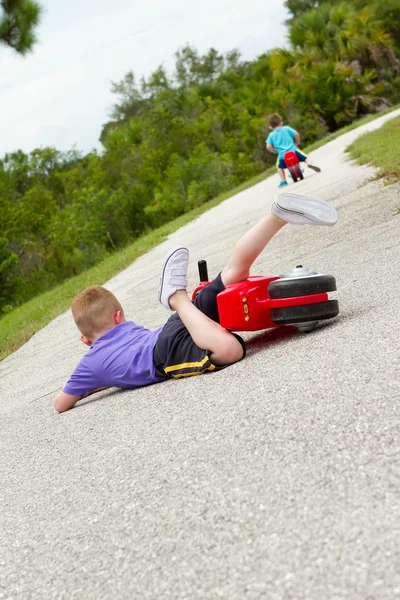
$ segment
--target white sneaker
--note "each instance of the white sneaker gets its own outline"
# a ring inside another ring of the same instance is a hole
[[[328,226],[333,225],[338,221],[338,215],[336,209],[324,201],[289,193],[284,193],[277,196],[271,208],[272,213],[288,223],[300,225],[324,225]]]
[[[188,283],[187,273],[189,257],[189,252],[187,248],[180,246],[169,251],[166,257],[165,257],[160,281],[160,285],[158,294],[160,303],[169,310],[172,310],[169,304],[169,299],[177,290],[186,290]]]

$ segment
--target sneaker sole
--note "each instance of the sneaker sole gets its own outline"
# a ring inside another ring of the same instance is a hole
[[[307,218],[314,223],[326,225],[333,225],[337,222],[338,218],[336,209],[323,201],[306,197],[300,196],[293,194],[285,193],[278,196],[275,201],[278,207],[283,211],[301,215]]]
[[[158,292],[158,299],[161,304],[162,304],[161,299],[163,289],[163,285],[165,270],[168,262],[173,255],[178,251],[182,249],[186,249],[188,253],[189,252],[186,247],[180,246],[178,247],[170,250],[164,259],[164,264],[160,279],[160,284]]]

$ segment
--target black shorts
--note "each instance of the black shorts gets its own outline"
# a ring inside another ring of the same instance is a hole
[[[216,371],[230,365],[216,366],[211,363],[209,356],[212,352],[200,348],[195,344],[191,336],[176,312],[169,319],[161,331],[154,350],[154,361],[158,372],[162,375],[172,378],[179,378],[201,374],[207,371]],[[220,275],[198,293],[193,302],[198,309],[214,321],[219,323],[219,317],[216,296],[225,289]],[[245,347],[243,339],[236,334],[232,333],[239,341],[243,348],[243,356],[245,356]]]

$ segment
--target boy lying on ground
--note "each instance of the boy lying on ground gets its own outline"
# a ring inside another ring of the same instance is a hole
[[[180,378],[219,370],[240,361],[245,355],[245,344],[241,337],[220,326],[216,297],[226,286],[237,283],[248,278],[251,266],[275,234],[288,223],[296,225],[334,225],[338,219],[336,210],[325,202],[292,194],[285,193],[278,196],[272,206],[271,212],[250,229],[237,243],[227,264],[215,280],[201,290],[192,303],[187,294],[187,273],[189,253],[185,247],[177,247],[169,252],[163,265],[158,298],[164,307],[175,312],[168,320],[164,326],[152,331],[125,319],[124,311],[118,300],[111,292],[100,286],[91,286],[76,296],[72,304],[72,313],[76,324],[81,333],[80,340],[91,348],[82,358],[64,388],[55,398],[55,407],[58,412],[63,412],[71,408],[80,400],[95,392],[109,387],[134,388],[161,382],[171,378]]]

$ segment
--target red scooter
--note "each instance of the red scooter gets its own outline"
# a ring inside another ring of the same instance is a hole
[[[288,169],[293,180],[293,182],[297,182],[299,180],[303,180],[304,178],[299,159],[294,151],[287,151],[284,156],[284,160],[286,168]]]
[[[313,330],[319,321],[336,317],[339,313],[338,300],[329,298],[328,293],[336,290],[336,280],[332,275],[313,272],[300,264],[290,271],[277,276],[268,277],[262,276],[250,276],[247,280],[228,286],[224,291],[217,295],[217,301],[220,320],[220,324],[225,328],[234,331],[254,331],[272,328],[282,325],[293,325],[300,331],[307,332]],[[198,261],[200,282],[192,294],[192,300],[206,286],[210,283],[208,276],[207,264],[205,260]]]

